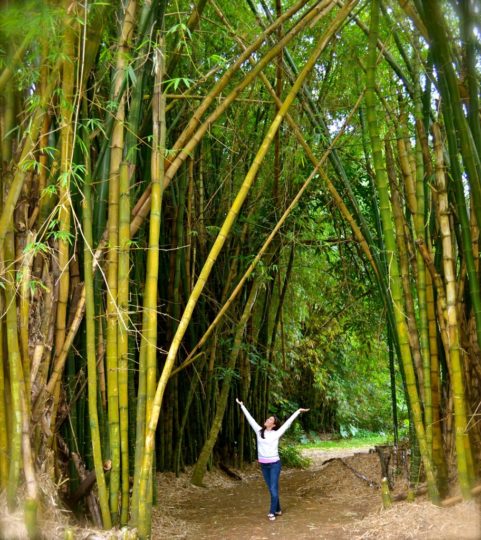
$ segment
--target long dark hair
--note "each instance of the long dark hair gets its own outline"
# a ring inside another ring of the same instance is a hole
[[[274,419],[275,424],[273,428],[271,429],[276,430],[280,427],[280,421],[278,417],[274,415],[272,415],[267,418],[273,417]],[[261,438],[265,439],[265,435],[264,434],[266,429],[264,425],[260,431]]]

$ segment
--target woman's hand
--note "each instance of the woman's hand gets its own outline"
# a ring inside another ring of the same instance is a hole
[[[300,412],[302,413],[307,412],[311,409],[308,408],[300,408],[299,411]]]
[[[239,405],[243,405],[243,402],[241,401],[237,398],[236,397],[236,401]]]

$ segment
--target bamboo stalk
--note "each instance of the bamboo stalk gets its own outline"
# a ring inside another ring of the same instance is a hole
[[[118,277],[118,309],[119,313],[118,334],[118,376],[119,396],[121,467],[122,472],[121,479],[121,516],[120,521],[121,525],[126,525],[128,521],[129,497],[129,450],[128,431],[129,423],[128,419],[129,399],[128,387],[129,321],[129,294],[130,246],[130,183],[129,172],[127,163],[123,162],[120,167],[119,184],[120,199],[119,206],[119,244]]]
[[[106,352],[108,414],[110,447],[112,466],[110,477],[110,510],[113,523],[117,523],[121,511],[124,520],[127,515],[125,510],[121,505],[125,498],[125,491],[119,501],[121,478],[121,471],[124,475],[129,472],[122,468],[121,457],[119,391],[119,363],[118,334],[119,321],[118,290],[119,256],[119,180],[124,148],[124,130],[126,95],[122,90],[127,68],[127,59],[133,34],[137,7],[137,0],[130,0],[125,10],[117,54],[113,94],[115,99],[119,102],[115,115],[110,148],[108,218],[107,290],[106,317]],[[127,453],[127,447],[122,450]],[[125,356],[121,362],[125,363]]]
[[[416,370],[418,381],[418,390],[420,393],[423,386],[423,362],[418,332],[416,322],[415,310],[409,270],[409,256],[407,244],[407,227],[402,210],[402,206],[399,191],[396,183],[394,167],[394,161],[391,148],[389,142],[385,139],[385,149],[387,173],[391,190],[391,202],[395,228],[395,235],[399,257],[399,267],[404,296],[406,315],[406,320],[408,327],[408,337],[412,356]]]
[[[102,516],[103,527],[108,530],[113,526],[110,513],[108,492],[105,478],[101,447],[97,397],[98,393],[97,376],[97,366],[95,336],[95,309],[92,255],[93,236],[92,231],[92,199],[90,169],[90,161],[87,154],[87,173],[84,184],[83,211],[84,257],[84,272],[86,316],[86,345],[88,380],[88,399],[89,421],[94,468],[97,482],[99,503]]]
[[[71,180],[74,139],[74,128],[73,124],[75,72],[74,73],[75,41],[74,29],[67,17],[63,39],[62,91],[61,108],[61,128],[60,175],[58,181],[58,231],[57,245],[58,253],[57,262],[59,270],[57,306],[56,307],[55,355],[58,356],[65,340],[67,319],[67,307],[70,289],[70,272],[69,268],[70,256],[71,196],[70,188]],[[60,387],[58,383],[54,390],[50,421],[50,430],[49,445],[53,444],[56,419],[60,396]],[[64,0],[66,13],[70,6],[70,0]]]
[[[153,142],[151,160],[151,205],[149,231],[149,247],[147,257],[147,269],[145,281],[141,346],[142,370],[142,375],[145,379],[139,387],[138,399],[140,407],[145,407],[145,415],[142,428],[137,430],[136,462],[134,480],[134,491],[132,508],[133,522],[146,530],[150,530],[150,515],[148,501],[141,499],[152,495],[141,492],[141,467],[143,456],[144,434],[152,413],[152,402],[155,392],[157,373],[157,294],[159,270],[159,249],[163,187],[166,136],[165,113],[165,96],[162,92],[162,85],[164,65],[162,42],[160,41],[154,57],[155,75],[154,95],[152,111],[153,131]]]
[[[9,443],[10,437],[9,430],[9,426],[7,422],[7,408],[6,397],[8,390],[8,381],[6,375],[7,362],[2,347],[0,350],[0,490],[7,489],[9,474]],[[4,325],[0,320],[0,343],[4,343]],[[3,294],[0,297],[0,308],[2,313],[4,313],[4,299]],[[0,261],[0,268],[2,264]]]

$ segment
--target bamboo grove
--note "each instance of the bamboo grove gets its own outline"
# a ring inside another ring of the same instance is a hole
[[[0,88],[1,175],[0,224],[0,487],[11,512],[22,507],[30,537],[36,537],[47,500],[41,486],[48,477],[65,501],[72,500],[88,471],[96,471],[91,518],[98,527],[130,526],[140,538],[149,538],[158,470],[180,471],[192,464],[192,482],[200,486],[206,470],[218,456],[235,456],[237,466],[253,459],[253,443],[233,404],[236,396],[251,403],[255,417],[266,414],[270,400],[270,375],[285,359],[286,298],[296,263],[297,223],[310,200],[322,201],[347,242],[346,255],[357,260],[381,301],[386,323],[386,347],[395,353],[409,409],[413,448],[435,504],[448,493],[448,475],[454,475],[465,499],[470,497],[481,459],[481,303],[479,250],[481,214],[481,128],[479,103],[481,12],[476,0],[310,0],[259,2],[124,0],[117,2],[54,0],[43,2],[3,1],[0,16],[1,61]]]

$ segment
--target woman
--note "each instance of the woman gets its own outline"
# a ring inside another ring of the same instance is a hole
[[[280,423],[277,417],[273,416],[268,417],[262,427],[254,420],[246,408],[240,400],[236,399],[248,421],[256,434],[257,440],[258,462],[260,463],[264,479],[269,490],[271,499],[269,512],[267,516],[272,522],[278,516],[282,515],[279,498],[279,489],[278,487],[281,468],[281,462],[279,457],[278,448],[279,439],[287,430],[300,413],[308,411],[310,409],[299,408],[280,428]]]

